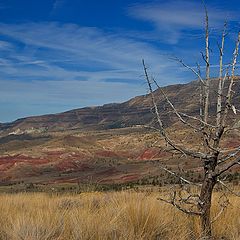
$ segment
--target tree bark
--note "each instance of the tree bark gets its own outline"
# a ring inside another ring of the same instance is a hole
[[[212,173],[215,168],[215,161],[217,160],[213,160],[205,166],[205,177],[201,188],[200,197],[200,201],[198,206],[201,213],[200,217],[201,225],[201,234],[203,239],[206,240],[211,240],[212,238],[211,218],[210,216],[211,204],[213,189],[216,183],[216,179],[213,175]]]

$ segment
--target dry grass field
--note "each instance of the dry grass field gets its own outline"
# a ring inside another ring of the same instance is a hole
[[[145,192],[124,191],[120,192],[112,192],[102,193],[94,192],[90,193],[55,195],[57,194],[35,193],[0,194],[0,239],[4,240],[8,239],[13,240],[50,240],[54,239],[69,240],[115,240],[119,239],[124,240],[143,240],[159,239],[168,240],[176,239],[180,240],[191,239],[201,239],[198,233],[198,219],[183,214],[169,205],[157,200],[158,192]],[[235,240],[240,239],[240,198],[229,196],[230,204],[227,210],[218,219],[213,226],[214,235],[215,239],[227,239]],[[218,207],[214,199],[213,210],[213,216],[217,213]],[[214,198],[218,197],[219,193],[215,193]]]

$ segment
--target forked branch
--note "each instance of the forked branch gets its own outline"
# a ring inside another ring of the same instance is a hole
[[[184,213],[188,214],[189,215],[193,215],[197,216],[195,215],[199,216],[203,214],[199,211],[195,211],[188,209],[184,208],[184,207],[177,203],[177,195],[176,191],[174,191],[171,198],[169,199],[171,200],[162,199],[164,198],[159,197],[158,200],[160,200],[173,206],[176,207],[176,208]]]
[[[165,98],[168,103],[173,110],[173,111],[181,122],[186,125],[195,130],[196,131],[201,131],[201,128],[199,128],[191,124],[182,118],[181,114],[178,111],[163,90],[159,85],[153,77],[152,80]],[[185,116],[191,118],[191,116],[188,116],[186,113]]]
[[[164,138],[165,142],[169,144],[172,148],[181,153],[192,157],[194,158],[205,159],[210,159],[213,157],[210,155],[205,153],[194,151],[185,147],[181,146],[177,144],[169,138],[164,128],[163,123],[160,116],[156,101],[154,95],[151,81],[150,80],[147,70],[144,59],[143,58],[142,62],[146,79],[149,89],[152,101],[154,108],[155,113],[159,127],[158,131],[159,131],[161,136]]]

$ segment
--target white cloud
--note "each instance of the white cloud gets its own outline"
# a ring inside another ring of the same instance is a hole
[[[140,75],[142,75],[141,59],[144,58],[154,73],[161,75],[166,75],[167,70],[174,66],[167,56],[167,52],[161,51],[152,45],[140,40],[134,40],[125,36],[123,37],[118,34],[113,34],[107,33],[95,28],[78,27],[78,25],[68,24],[62,25],[55,23],[30,23],[17,25],[0,24],[0,33],[14,39],[25,46],[21,49],[10,53],[11,57],[2,70],[9,75],[22,77],[26,76],[51,77],[54,79],[62,80],[66,79],[73,80],[77,76],[86,76],[86,78],[98,81],[103,81],[109,78],[115,78],[132,79],[138,81]]]
[[[183,33],[190,30],[199,30],[203,29],[204,23],[204,8],[200,1],[178,0],[172,0],[168,1],[162,1],[157,3],[147,4],[134,5],[129,8],[129,15],[138,19],[151,22],[161,35],[162,40],[172,44],[176,44],[181,38]],[[230,11],[225,10],[227,9],[220,9],[210,5],[207,6],[209,14],[209,20],[211,28],[222,28],[224,20],[236,20],[240,18],[238,12]]]
[[[33,24],[11,25],[0,25],[0,32],[22,42],[27,45],[44,48],[53,51],[56,57],[63,59],[67,57],[68,60],[77,60],[83,63],[94,62],[102,65],[106,67],[125,68],[129,63],[131,67],[134,65],[143,57],[149,58],[149,61],[156,61],[160,52],[148,45],[142,42],[137,42],[130,39],[120,37],[105,33],[95,28],[86,28],[71,24],[61,25],[54,23],[41,23],[43,24],[31,23]],[[51,59],[55,60],[57,59],[50,55]]]
[[[162,85],[166,85],[170,83],[175,83],[183,80],[180,74],[172,70],[175,66],[166,55],[167,53],[148,43],[115,33],[108,33],[95,28],[88,28],[70,24],[46,23],[6,24],[1,23],[0,26],[0,34],[12,40],[9,45],[14,47],[4,49],[7,51],[6,57],[0,59],[0,104],[8,106],[17,106],[18,109],[22,109],[22,114],[16,113],[20,116],[37,114],[35,109],[38,109],[38,113],[58,112],[76,107],[95,105],[112,102],[121,102],[137,95],[146,93],[141,63],[141,59],[145,58],[148,66],[151,66],[151,72],[160,80]],[[0,121],[7,120],[13,120],[15,116],[12,112],[9,116],[5,115]]]

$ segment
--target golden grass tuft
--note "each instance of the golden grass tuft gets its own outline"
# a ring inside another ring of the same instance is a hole
[[[198,219],[185,215],[174,208],[156,199],[159,193],[139,193],[128,191],[130,192],[92,193],[83,193],[79,195],[50,195],[42,193],[0,194],[0,240],[51,240],[55,239],[64,240],[118,240],[168,240],[176,239],[180,240],[195,239],[199,239]],[[214,223],[213,228],[215,238],[220,239],[233,240],[240,239],[240,199],[236,197],[230,197],[230,204],[228,208],[220,218]],[[213,215],[217,214],[218,208],[214,199],[213,210]],[[218,193],[213,197],[217,199]]]

